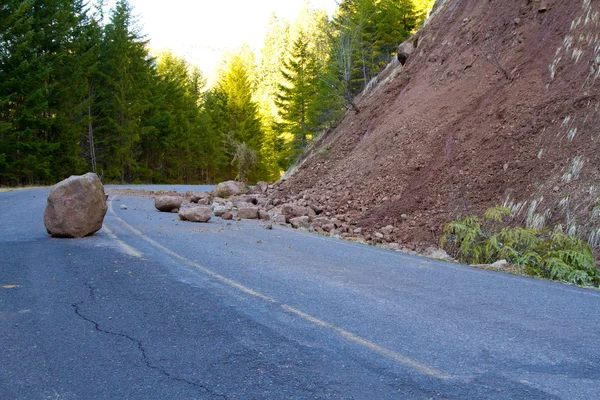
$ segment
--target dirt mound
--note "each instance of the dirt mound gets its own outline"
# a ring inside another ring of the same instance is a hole
[[[418,249],[438,243],[441,230],[445,222],[468,213],[479,213],[491,206],[505,203],[514,209],[520,222],[536,227],[560,223],[565,231],[570,230],[597,247],[600,238],[600,3],[589,0],[567,1],[525,0],[501,2],[485,2],[477,0],[449,0],[412,41],[417,47],[404,66],[393,62],[358,100],[361,110],[358,114],[352,112],[331,132],[327,133],[289,179],[276,185],[271,195],[281,201],[310,203],[361,228],[361,235],[369,241],[381,227],[392,225],[396,228],[390,240]]]

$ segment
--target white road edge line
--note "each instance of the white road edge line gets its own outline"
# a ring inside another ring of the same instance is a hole
[[[115,234],[107,225],[103,224],[102,228],[107,234],[110,238],[116,241],[125,253],[131,256],[138,258],[142,258],[142,253],[141,253],[118,238]]]
[[[132,232],[163,252],[182,262],[199,270],[213,278],[242,292],[278,306],[285,311],[295,315],[308,322],[333,332],[347,340],[361,346],[387,358],[391,359],[422,374],[443,380],[452,380],[457,378],[427,366],[400,354],[380,346],[338,327],[314,317],[290,306],[289,306],[261,293],[223,276],[211,270],[176,253],[150,238],[120,218],[115,212],[112,205],[113,197],[109,202],[109,210],[114,217]],[[110,231],[113,237],[122,242],[115,234]]]

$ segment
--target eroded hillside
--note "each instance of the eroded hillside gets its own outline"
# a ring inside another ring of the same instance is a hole
[[[588,0],[519,0],[503,2],[485,2],[477,0],[448,0],[426,26],[411,39],[417,47],[404,66],[394,62],[358,101],[360,113],[349,112],[334,131],[326,133],[293,175],[276,186],[273,196],[285,202],[312,206],[343,222],[341,233],[371,241],[383,240],[416,249],[437,243],[444,223],[466,213],[479,213],[491,206],[506,204],[514,209],[517,221],[536,227],[561,225],[597,247],[600,238],[600,3]],[[390,225],[395,228],[381,236],[380,229]]]

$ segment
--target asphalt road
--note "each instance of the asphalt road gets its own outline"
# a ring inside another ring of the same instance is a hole
[[[158,213],[148,197],[113,197],[103,231],[81,240],[57,239],[47,236],[42,220],[48,189],[0,193],[0,399],[600,399],[600,292],[444,263],[278,227],[268,231],[255,221],[229,222],[214,217],[208,224],[181,223],[175,214]]]

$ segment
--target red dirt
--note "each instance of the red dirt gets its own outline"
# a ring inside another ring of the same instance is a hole
[[[600,204],[600,80],[596,74],[600,67],[600,3],[588,0],[549,0],[545,11],[540,10],[540,1],[522,0],[495,2],[476,0],[449,0],[436,16],[418,33],[418,47],[396,78],[359,98],[360,113],[349,112],[341,123],[323,139],[288,180],[277,184],[272,197],[289,201],[302,198],[362,228],[366,239],[383,226],[394,225],[393,241],[414,249],[438,244],[443,224],[464,214],[481,213],[487,208],[509,201],[526,203],[517,217],[524,223],[532,200],[538,200],[536,212],[547,216],[547,224],[562,223],[565,228],[574,226],[585,240],[600,227],[600,216],[592,217],[593,206]],[[584,164],[578,179],[563,180],[575,157],[580,157]],[[568,138],[576,127],[575,137]]]

